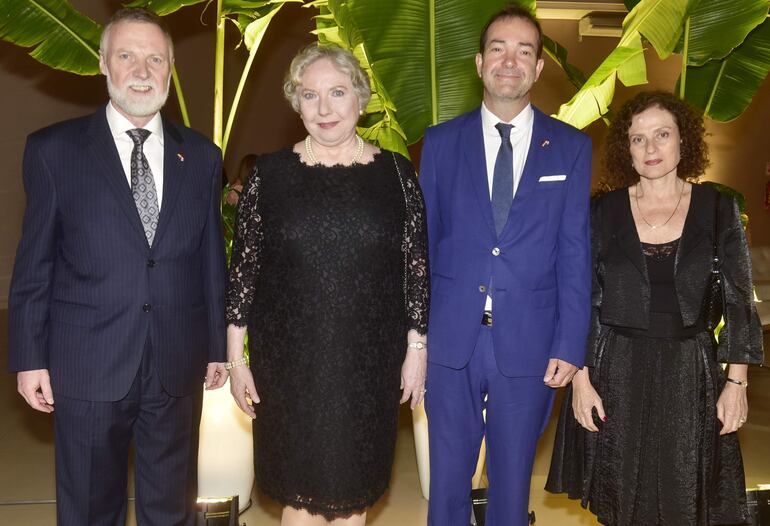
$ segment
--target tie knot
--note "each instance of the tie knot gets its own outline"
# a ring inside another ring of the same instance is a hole
[[[511,136],[511,131],[513,128],[513,124],[506,124],[503,122],[498,122],[495,126],[500,133],[500,137],[510,140]]]
[[[132,140],[136,146],[141,146],[149,136],[152,133],[148,130],[140,128],[128,130],[126,132]]]
[[[509,140],[511,132],[514,127],[512,124],[508,124],[500,122],[495,125],[495,126],[500,134],[501,138]]]

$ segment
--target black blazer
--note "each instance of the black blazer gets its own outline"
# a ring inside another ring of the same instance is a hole
[[[126,395],[138,370],[145,346],[149,341],[160,380],[168,393],[179,397],[202,387],[207,362],[225,361],[224,285],[225,271],[219,209],[221,151],[202,135],[164,119],[164,181],[162,206],[153,246],[148,245],[103,108],[92,115],[59,123],[29,135],[24,156],[23,172],[27,201],[22,238],[17,251],[9,299],[9,368],[13,371],[49,369],[54,393],[73,398],[98,401],[115,401]]]
[[[645,259],[633,219],[627,187],[597,197],[592,204],[592,258],[593,262],[592,321],[587,350],[586,364],[594,365],[604,326],[618,326],[645,330],[649,325],[650,288]],[[761,363],[763,359],[761,324],[753,300],[749,250],[735,199],[721,195],[719,202],[718,248],[725,277],[726,306],[725,311],[726,326],[720,334],[717,355],[719,361],[737,363]],[[675,260],[675,287],[684,327],[696,325],[711,268],[714,206],[719,193],[712,188],[695,184],[692,188],[691,201]]]

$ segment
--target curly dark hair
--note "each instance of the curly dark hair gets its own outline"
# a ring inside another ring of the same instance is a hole
[[[703,175],[709,164],[708,146],[705,141],[705,129],[702,115],[688,104],[671,93],[660,91],[644,91],[625,102],[610,124],[604,150],[604,163],[608,173],[608,178],[614,188],[618,188],[633,185],[641,178],[632,165],[628,133],[633,117],[652,107],[658,107],[671,113],[677,125],[681,139],[680,154],[680,161],[677,167],[677,176],[684,180],[696,178]]]

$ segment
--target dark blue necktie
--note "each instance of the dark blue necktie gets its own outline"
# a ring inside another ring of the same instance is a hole
[[[505,226],[513,198],[513,154],[510,136],[513,125],[503,123],[499,123],[495,125],[501,136],[501,143],[494,166],[492,192],[491,200],[496,231],[498,237]]]

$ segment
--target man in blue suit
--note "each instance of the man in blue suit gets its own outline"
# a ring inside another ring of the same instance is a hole
[[[591,150],[589,137],[531,107],[528,93],[542,71],[542,34],[539,23],[527,10],[512,6],[494,16],[484,30],[475,63],[484,86],[483,107],[425,131],[420,180],[426,204],[432,289],[428,335],[429,346],[426,403],[429,426],[431,481],[428,523],[433,526],[467,526],[471,512],[469,496],[481,440],[486,437],[488,454],[489,502],[486,517],[487,526],[517,526],[527,524],[530,479],[537,441],[548,419],[556,387],[565,386],[583,362],[589,322],[590,286],[589,202]]]
[[[29,135],[22,167],[27,198],[22,238],[17,253],[9,300],[9,368],[17,373],[19,391],[30,406],[45,413],[54,412],[58,525],[115,525],[125,523],[129,442],[134,441],[137,524],[162,526],[194,524],[199,423],[204,379],[207,388],[217,388],[225,382],[224,255],[219,216],[220,150],[202,136],[161,117],[159,111],[167,98],[173,60],[172,41],[160,18],[142,9],[119,10],[104,30],[100,48],[100,66],[107,79],[110,102],[90,116],[59,123]]]

